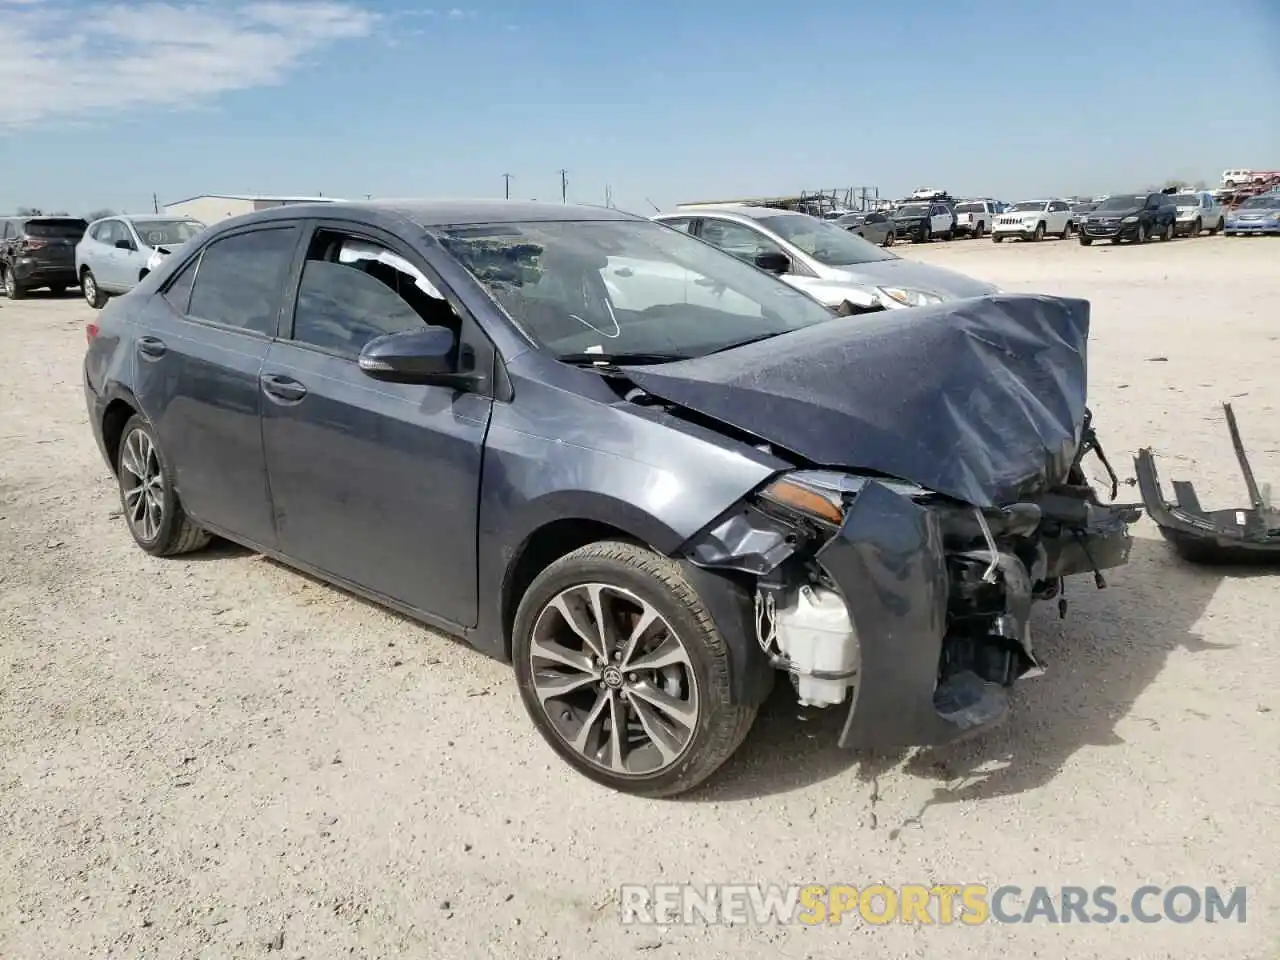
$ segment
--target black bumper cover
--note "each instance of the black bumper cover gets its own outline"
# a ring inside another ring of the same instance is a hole
[[[1269,504],[1257,484],[1230,404],[1224,403],[1224,411],[1232,442],[1249,497],[1250,506],[1210,511],[1203,510],[1192,484],[1186,481],[1173,481],[1175,501],[1164,500],[1152,451],[1148,448],[1140,450],[1135,460],[1135,471],[1146,510],[1165,538],[1182,558],[1191,562],[1210,564],[1274,564],[1280,562],[1280,513]]]

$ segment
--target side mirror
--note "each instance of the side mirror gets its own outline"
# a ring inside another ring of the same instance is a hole
[[[474,371],[457,370],[458,339],[450,329],[438,326],[426,326],[420,328],[377,337],[367,343],[359,355],[358,363],[362,372],[374,379],[387,382],[445,386],[457,389],[471,389],[486,379]]]
[[[779,251],[771,251],[759,254],[755,257],[754,262],[757,267],[768,272],[781,275],[789,272],[791,268],[791,259]]]
[[[132,242],[127,239],[120,239],[115,242],[114,246],[118,249],[128,251],[132,251],[134,248]]]

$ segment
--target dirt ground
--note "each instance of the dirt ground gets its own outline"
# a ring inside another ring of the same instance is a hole
[[[1071,585],[1068,620],[1046,605],[1034,622],[1049,671],[1019,688],[1013,720],[986,739],[927,755],[869,758],[835,748],[841,715],[809,715],[775,697],[739,754],[706,788],[683,800],[652,803],[611,793],[570,772],[531,729],[507,667],[373,606],[231,546],[179,560],[151,560],[132,544],[86,421],[80,370],[88,308],[77,299],[0,302],[0,956],[8,960],[95,957],[621,957],[934,957],[1143,958],[1273,960],[1280,955],[1280,630],[1280,578],[1190,569],[1176,560],[1144,518],[1132,562],[1099,593],[1087,577]],[[1020,290],[1076,295],[1092,300],[1091,399],[1106,448],[1124,477],[1139,445],[1153,444],[1169,477],[1195,478],[1207,506],[1244,501],[1219,403],[1233,397],[1260,476],[1280,477],[1280,240],[1204,238],[1138,248],[962,241],[899,251]],[[623,927],[618,918],[617,885],[684,881],[730,883],[1114,885],[1122,898],[1141,885],[1248,886],[1245,924],[878,926]]]

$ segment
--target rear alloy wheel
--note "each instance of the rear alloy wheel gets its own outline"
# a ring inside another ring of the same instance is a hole
[[[81,285],[82,293],[87,303],[94,309],[100,309],[105,306],[107,300],[106,296],[97,285],[95,277],[90,269],[85,268],[81,277]]]
[[[651,797],[666,797],[689,791],[714,773],[740,745],[755,718],[757,708],[735,705],[730,699],[728,646],[677,562],[630,543],[600,542],[584,546],[553,563],[534,580],[520,602],[513,631],[512,653],[521,697],[539,732],[563,759],[585,776],[620,791]]]
[[[210,535],[191,521],[185,514],[173,488],[170,469],[160,450],[152,427],[143,417],[136,415],[125,424],[117,459],[117,476],[124,516],[131,534],[142,549],[153,556],[169,556],[199,550],[210,542]]]
[[[16,300],[23,299],[26,294],[26,290],[17,279],[10,268],[6,267],[0,267],[0,271],[3,275],[3,286],[6,297],[11,300]]]
[[[973,234],[974,238],[978,239],[982,239],[986,232],[985,227],[985,223],[980,220],[976,226],[975,226]]]

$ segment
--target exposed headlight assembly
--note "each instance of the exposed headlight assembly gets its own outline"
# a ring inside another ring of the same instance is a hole
[[[1134,223],[1138,222],[1140,218],[1137,216],[1128,216],[1123,218],[1122,222],[1127,224],[1130,223]]]
[[[895,302],[900,305],[911,307],[930,305],[944,302],[944,298],[936,294],[924,291],[899,287],[877,287],[876,291],[879,296]]]
[[[777,478],[761,491],[761,498],[833,526],[839,526],[843,521],[848,503],[874,479],[835,471],[800,470],[787,473]],[[902,496],[913,499],[930,495],[930,491],[913,483],[878,477],[873,480]]]

